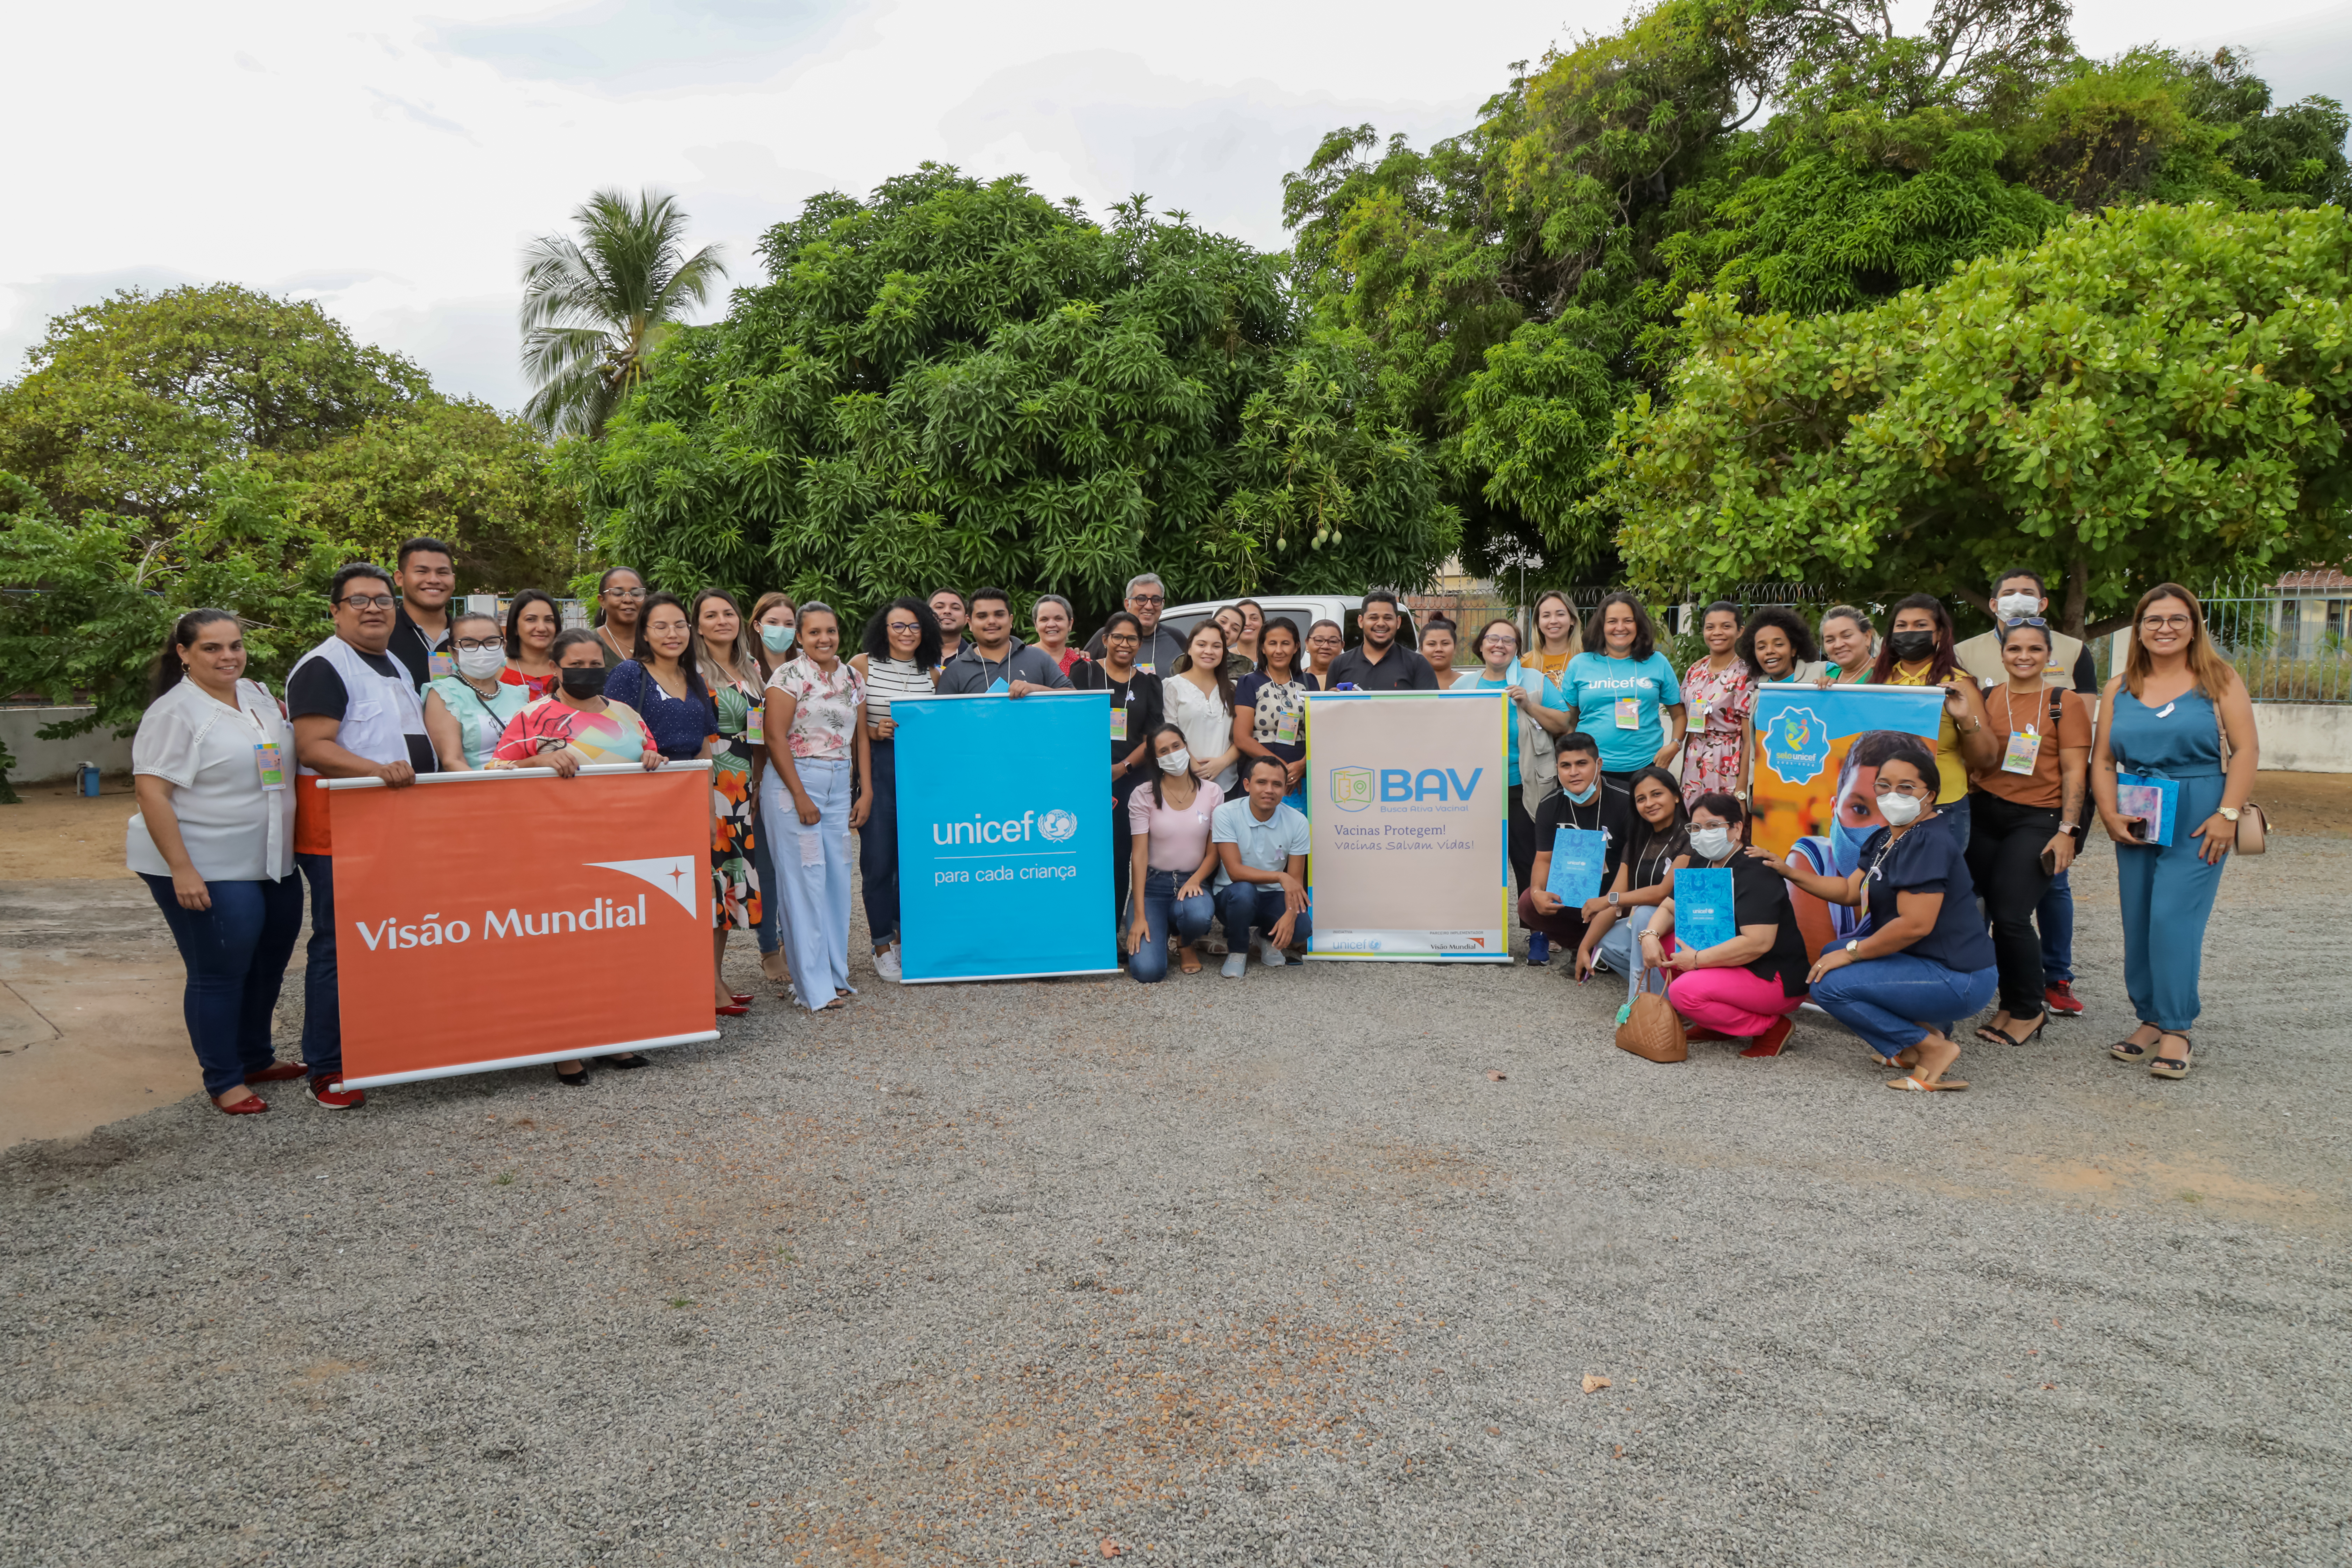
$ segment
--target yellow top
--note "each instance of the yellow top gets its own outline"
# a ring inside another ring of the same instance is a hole
[[[1968,792],[1967,769],[1960,752],[1958,732],[1948,706],[1939,710],[1940,721],[1936,751],[1939,774],[1938,806],[1965,797]],[[1915,672],[1908,672],[1900,664],[1894,668],[1886,685],[1929,686],[1928,672],[1933,665],[1923,665]]]

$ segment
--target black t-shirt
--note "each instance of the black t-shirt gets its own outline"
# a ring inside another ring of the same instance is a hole
[[[1435,673],[1425,658],[1413,650],[1392,643],[1385,655],[1376,662],[1369,659],[1361,647],[1345,651],[1332,661],[1327,685],[1331,689],[1349,685],[1365,691],[1435,690],[1440,689]]]
[[[308,660],[289,679],[286,689],[289,717],[294,719],[309,716],[324,716],[341,722],[349,703],[349,691],[337,668],[325,658]],[[428,736],[412,733],[404,736],[413,769],[421,774],[438,771],[437,761]],[[353,652],[373,670],[387,677],[404,679],[406,671],[387,654],[371,654],[353,648]]]
[[[1967,974],[1995,965],[1996,958],[1984,921],[1979,913],[1963,846],[1948,817],[1939,815],[1893,840],[1889,827],[1879,827],[1863,844],[1860,864],[1866,873],[1868,930],[1882,929],[1898,917],[1897,895],[1904,890],[1944,895],[1934,929],[1903,951]]]
[[[1799,996],[1806,994],[1811,960],[1785,881],[1770,866],[1742,852],[1734,857],[1728,868],[1733,873],[1735,926],[1743,931],[1749,926],[1769,924],[1776,928],[1772,945],[1762,957],[1741,967],[1758,978],[1777,980],[1785,996]]]
[[[1137,670],[1130,680],[1123,682],[1109,679],[1100,664],[1091,662],[1078,668],[1091,668],[1097,673],[1095,689],[1107,689],[1112,711],[1126,710],[1125,739],[1109,742],[1111,761],[1114,765],[1125,760],[1163,720],[1165,716],[1161,678]],[[1118,780],[1116,786],[1122,792],[1148,775],[1151,763],[1148,752],[1143,761]]]
[[[412,687],[420,691],[432,677],[432,654],[437,647],[455,655],[451,632],[453,624],[446,619],[437,641],[433,639],[411,618],[404,605],[395,609],[395,623],[388,643],[387,652],[407,672]]]
[[[1631,831],[1631,840],[1622,864],[1631,868],[1626,890],[1637,890],[1663,883],[1675,858],[1690,853],[1686,828],[1679,826],[1663,837],[1655,834],[1636,819]]]
[[[1564,790],[1556,793],[1538,806],[1534,819],[1537,854],[1551,852],[1562,826],[1601,831],[1607,837],[1601,887],[1604,892],[1612,886],[1632,837],[1633,814],[1629,795],[1622,788],[1602,782],[1596,798],[1580,805],[1571,801]]]

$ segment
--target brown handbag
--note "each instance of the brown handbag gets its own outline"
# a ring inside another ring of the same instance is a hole
[[[1661,992],[1652,993],[1646,985],[1651,970],[1645,965],[1636,982],[1639,988],[1615,1034],[1616,1047],[1655,1063],[1677,1063],[1687,1059],[1687,1039],[1683,1022],[1664,995],[1664,977],[1661,974]]]
[[[2251,857],[2263,855],[2267,847],[2268,826],[2266,816],[2259,805],[2249,800],[2243,806],[2235,826],[2233,848],[2238,855]],[[2225,774],[2232,753],[2225,728],[2221,718],[2218,700],[2211,703],[2215,713],[2219,748]]]

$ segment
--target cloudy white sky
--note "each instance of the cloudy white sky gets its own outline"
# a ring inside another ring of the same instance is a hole
[[[819,190],[864,190],[929,158],[987,177],[1018,172],[1050,196],[1076,195],[1096,212],[1136,191],[1267,247],[1283,245],[1278,185],[1328,128],[1368,120],[1421,142],[1464,128],[1517,61],[1622,17],[1626,0],[1493,0],[1475,5],[1238,0],[1122,7],[1061,0],[577,0],[530,9],[527,0],[211,0],[201,6],[136,4],[14,9],[5,34],[16,68],[0,102],[13,222],[0,235],[0,379],[13,378],[47,317],[122,288],[225,279],[320,300],[361,336],[415,356],[442,387],[513,408],[523,399],[513,323],[519,251],[601,184],[675,190],[696,219],[696,240],[723,245],[737,281],[757,281],[756,237]],[[2352,100],[2352,3],[2315,9],[2313,0],[2081,0],[2076,36],[2095,54],[2140,42],[2251,44],[2284,100],[2315,91]]]

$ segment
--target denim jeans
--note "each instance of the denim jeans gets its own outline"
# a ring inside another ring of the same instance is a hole
[[[1191,944],[1208,932],[1213,911],[1213,897],[1206,890],[1180,900],[1175,895],[1183,879],[1176,872],[1154,868],[1148,872],[1140,895],[1140,904],[1147,921],[1147,933],[1141,946],[1129,959],[1129,973],[1139,983],[1156,983],[1165,978],[1169,964],[1169,938],[1171,929],[1182,943]]]
[[[1268,933],[1284,916],[1286,904],[1284,889],[1277,884],[1250,883],[1234,881],[1217,890],[1215,898],[1216,911],[1223,926],[1229,953],[1246,953],[1253,927],[1260,933]],[[1291,940],[1293,943],[1305,942],[1312,932],[1310,913],[1302,910],[1297,917]]]
[[[208,1094],[217,1096],[274,1063],[270,1035],[272,1014],[301,924],[302,883],[293,875],[276,880],[207,881],[212,908],[199,912],[180,906],[172,878],[142,874],[168,924],[187,970],[183,1012]]]
[[[784,903],[775,868],[764,810],[753,837],[752,858],[762,891],[760,919],[754,930],[761,954],[788,950],[789,940],[785,928]]]
[[[1883,1058],[1891,1058],[1924,1039],[1930,1030],[1949,1036],[1955,1020],[1975,1015],[1991,1003],[1998,989],[1997,965],[1965,973],[1907,952],[1859,961],[1824,973],[1811,988],[1811,1000],[1858,1035]]]
[[[892,741],[870,741],[872,808],[860,833],[859,862],[862,899],[873,945],[878,952],[898,934],[899,923],[899,875],[895,777],[895,754]]]
[[[303,1061],[311,1079],[334,1079],[342,1072],[332,857],[328,855],[297,853],[296,862],[310,889],[311,934],[307,947],[304,983],[305,1014],[301,1040]]]
[[[2074,901],[2070,885],[2071,867],[2053,878],[2037,907],[2036,921],[2040,931],[2045,983],[2070,983],[2074,977],[2072,963],[2072,943],[2074,921]]]
[[[763,783],[763,820],[784,828],[772,836],[782,898],[788,902],[786,928],[791,968],[801,1005],[814,1012],[847,990],[847,952],[853,884],[847,839],[852,767],[850,763],[801,759],[796,766],[803,789],[821,815],[817,825],[803,826],[779,773],[771,770]]]

